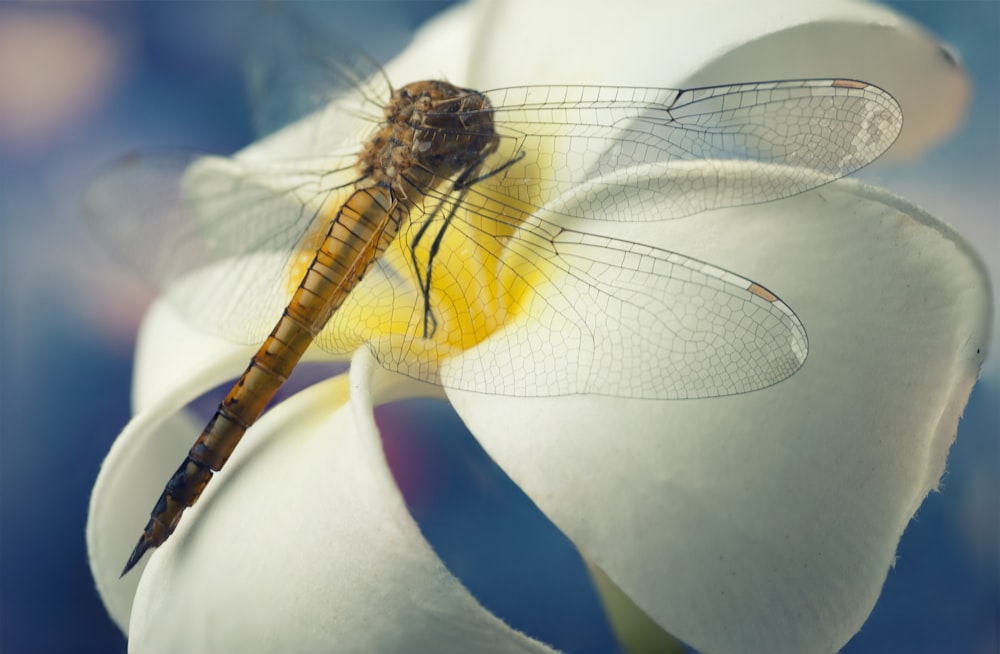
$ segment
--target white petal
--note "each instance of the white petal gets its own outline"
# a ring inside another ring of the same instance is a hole
[[[425,651],[553,652],[549,648],[513,630],[483,608],[443,566],[409,514],[383,458],[368,393],[372,362],[352,366],[353,409],[342,406],[347,384],[343,377],[319,384],[282,403],[261,420],[195,507],[189,511],[171,539],[154,554],[142,577],[132,614],[130,651],[374,652]],[[400,390],[391,386],[380,393],[386,398]]]
[[[860,628],[879,594],[904,527],[929,491],[937,486],[958,421],[985,354],[991,303],[984,267],[963,240],[940,222],[891,195],[842,181],[792,199],[661,224],[618,226],[616,236],[667,247],[737,272],[770,288],[793,308],[808,330],[810,351],[803,368],[783,383],[754,393],[707,400],[664,402],[591,397],[521,400],[448,392],[458,411],[491,455],[576,544],[665,629],[697,648],[713,652],[835,651]]]

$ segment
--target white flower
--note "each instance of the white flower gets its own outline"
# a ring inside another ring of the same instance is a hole
[[[399,397],[445,395],[489,453],[576,545],[601,578],[604,574],[664,629],[704,652],[835,652],[859,629],[877,599],[903,529],[928,492],[936,487],[962,411],[984,358],[992,304],[983,265],[959,235],[898,197],[845,180],[775,203],[707,213],[690,220],[594,225],[592,231],[680,252],[765,283],[793,307],[810,332],[808,364],[786,382],[755,393],[698,401],[651,401],[585,396],[521,399],[437,389],[380,372],[364,349],[354,358],[351,372],[301,392],[265,414],[169,541],[135,572],[119,581],[118,573],[154,499],[200,429],[182,409],[189,401],[240,372],[253,350],[215,341],[182,325],[163,304],[154,305],[143,328],[136,366],[135,417],[113,446],[95,487],[88,530],[92,570],[105,603],[136,651],[542,651],[554,650],[505,625],[478,603],[438,559],[410,516],[383,458],[371,407]],[[533,83],[585,83],[679,87],[744,80],[827,77],[863,79],[889,90],[903,106],[906,123],[893,155],[918,153],[956,124],[968,95],[966,78],[923,32],[880,7],[841,3],[743,4],[687,3],[656,9],[619,2],[607,11],[538,3],[483,3],[457,8],[424,28],[408,51],[387,67],[393,81],[441,77],[474,89]],[[249,157],[302,147],[294,130],[250,148]]]

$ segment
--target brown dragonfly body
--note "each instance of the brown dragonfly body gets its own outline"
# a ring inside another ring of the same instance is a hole
[[[224,465],[248,428],[255,422],[317,336],[369,268],[387,248],[414,207],[422,202],[428,190],[450,183],[459,194],[463,185],[474,181],[484,159],[496,150],[498,142],[488,99],[482,94],[436,80],[412,83],[395,91],[384,110],[384,123],[364,147],[358,159],[359,186],[334,216],[311,262],[279,321],[221,404],[164,489],[141,536],[123,570],[123,576],[141,559],[145,552],[164,543],[174,531],[184,510],[194,504],[212,477]]]

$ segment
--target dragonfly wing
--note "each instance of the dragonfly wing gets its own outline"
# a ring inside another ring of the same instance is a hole
[[[651,211],[636,212],[623,198],[643,189],[641,172],[632,177],[620,176],[616,187],[605,188],[605,205],[580,217],[614,221],[677,218],[712,209],[756,204],[788,197],[836,180],[871,163],[892,145],[902,128],[902,111],[890,94],[868,83],[827,79],[752,83],[682,90],[623,87],[559,86],[509,88],[488,92],[503,143],[500,157],[512,158],[523,153],[522,162],[487,182],[490,190],[509,198],[512,204],[543,204],[587,184],[607,185],[604,175],[648,164],[702,160],[717,161],[721,167],[736,161],[754,161],[787,168],[789,173],[777,184],[746,179],[740,184],[719,184],[726,176],[713,173],[711,165],[696,168],[675,188],[699,190],[677,196],[669,189],[660,189],[649,199]]]
[[[683,399],[722,396],[748,392],[774,385],[795,373],[807,357],[808,341],[804,327],[791,308],[764,287],[727,270],[670,251],[592,234],[538,224],[523,229],[510,241],[501,265],[500,280],[507,294],[516,301],[515,322],[481,343],[473,354],[452,361],[442,374],[442,384],[466,390],[517,396],[539,396],[584,393],[640,398]]]
[[[489,207],[474,210],[464,202],[459,212],[463,219],[452,221],[430,269],[435,281],[430,296],[432,334],[425,333],[425,299],[414,279],[414,252],[398,240],[365,278],[316,341],[328,351],[345,353],[366,343],[383,367],[425,381],[467,391],[529,397],[583,393],[638,398],[681,399],[739,394],[771,386],[796,373],[807,357],[808,341],[804,326],[789,306],[764,287],[730,271],[667,250],[561,227],[533,215],[522,215],[519,228]],[[429,198],[446,211],[436,214],[427,241],[440,232],[440,218],[456,205],[457,194]],[[420,270],[426,270],[426,243],[417,254]]]
[[[90,188],[85,201],[88,219],[100,239],[149,283],[163,292],[186,319],[196,326],[238,342],[253,343],[264,339],[290,296],[289,263],[311,230],[320,229],[323,219],[357,173],[344,164],[350,157],[295,162],[249,163],[226,158],[185,153],[161,153],[126,157],[98,178]]]

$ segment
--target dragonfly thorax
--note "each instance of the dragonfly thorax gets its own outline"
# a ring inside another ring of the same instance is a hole
[[[458,174],[471,173],[497,147],[498,139],[494,127],[492,107],[485,95],[441,81],[422,81],[409,84],[396,90],[385,107],[383,124],[365,146],[359,159],[359,169],[373,184],[391,187],[400,201],[415,202],[429,189]]]

